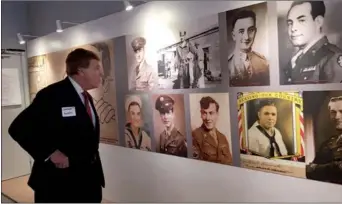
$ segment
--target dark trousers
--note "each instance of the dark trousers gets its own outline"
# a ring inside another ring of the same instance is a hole
[[[35,203],[101,203],[102,199],[102,186],[100,185],[88,185],[86,186],[70,186],[52,187],[50,186],[43,189],[35,190],[34,199],[35,199]]]

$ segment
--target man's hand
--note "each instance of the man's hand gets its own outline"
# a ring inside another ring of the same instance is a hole
[[[63,154],[63,153],[58,150],[57,150],[50,156],[50,160],[54,163],[57,168],[68,168],[69,166],[69,161],[68,157]]]

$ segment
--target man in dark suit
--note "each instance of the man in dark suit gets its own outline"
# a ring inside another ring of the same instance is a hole
[[[14,140],[26,151],[33,157],[34,163],[28,184],[35,192],[35,202],[43,202],[47,203],[52,202],[58,203],[63,202],[101,202],[102,198],[102,189],[105,185],[104,176],[98,150],[99,146],[99,120],[91,97],[87,90],[97,88],[101,83],[103,72],[99,57],[92,52],[84,49],[76,49],[67,56],[66,63],[66,71],[68,76],[63,80],[48,86],[39,91],[36,96],[31,105],[18,115],[9,128],[9,133]]]

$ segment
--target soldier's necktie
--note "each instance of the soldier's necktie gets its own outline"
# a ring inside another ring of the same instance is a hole
[[[84,98],[84,104],[86,108],[88,114],[91,120],[92,120],[92,114],[90,105],[88,93],[87,93],[85,90],[82,94]]]
[[[293,69],[296,65],[296,62],[299,57],[302,56],[304,51],[303,50],[303,49],[299,50],[291,59],[291,65]]]

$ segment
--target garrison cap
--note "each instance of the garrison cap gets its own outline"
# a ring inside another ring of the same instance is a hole
[[[131,43],[131,45],[134,51],[136,51],[142,48],[146,45],[146,39],[142,37],[138,37],[134,39]]]
[[[166,95],[160,95],[157,99],[155,105],[155,109],[159,111],[160,113],[164,113],[168,112],[173,109],[174,103],[174,101],[170,96]]]

